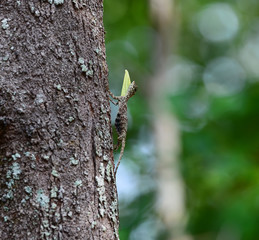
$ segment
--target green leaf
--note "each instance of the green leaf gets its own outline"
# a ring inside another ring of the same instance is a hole
[[[127,70],[125,70],[125,73],[123,83],[121,94],[121,96],[126,96],[129,86],[131,83],[129,74]]]

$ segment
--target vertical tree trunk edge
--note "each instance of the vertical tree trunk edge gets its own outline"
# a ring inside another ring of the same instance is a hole
[[[0,196],[0,239],[110,239],[119,239],[118,232],[119,225],[117,192],[114,173],[112,133],[109,98],[106,91],[108,72],[106,61],[103,20],[103,2],[91,0],[71,1],[66,0],[30,1],[7,1],[0,5]]]

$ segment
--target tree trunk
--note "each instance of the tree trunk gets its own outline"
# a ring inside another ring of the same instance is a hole
[[[173,65],[169,65],[173,47],[176,43],[177,29],[179,19],[177,17],[177,8],[173,0],[150,0],[151,11],[151,15],[156,27],[160,42],[153,48],[156,49],[156,69],[150,82],[150,94],[149,101],[153,117],[153,124],[156,141],[157,153],[158,158],[156,172],[157,170],[157,186],[158,190],[157,197],[157,209],[158,213],[166,227],[168,232],[168,239],[178,240],[183,239],[192,239],[184,232],[186,215],[185,210],[185,195],[184,186],[179,165],[180,161],[181,144],[179,123],[177,119],[168,108],[167,89],[171,88],[170,83],[176,80],[171,77],[168,80],[169,72]]]
[[[105,57],[103,18],[103,4],[101,0],[44,0],[19,0],[0,0],[0,147],[0,239],[20,240],[27,239],[118,239],[118,217],[117,192],[115,183],[109,99],[106,90],[108,72]]]

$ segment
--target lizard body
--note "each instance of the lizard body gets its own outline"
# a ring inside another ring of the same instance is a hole
[[[109,95],[114,99],[118,101],[116,102],[115,102],[111,100],[113,104],[118,105],[119,103],[119,107],[117,115],[115,121],[115,126],[118,136],[118,140],[117,144],[114,148],[114,150],[116,150],[121,146],[120,156],[119,157],[118,162],[114,171],[116,176],[118,167],[122,158],[124,152],[126,140],[127,129],[128,125],[127,108],[127,103],[130,98],[135,95],[137,88],[135,81],[133,81],[129,86],[127,93],[125,96],[115,96],[108,88]]]

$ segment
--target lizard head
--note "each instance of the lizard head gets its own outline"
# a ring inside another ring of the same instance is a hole
[[[130,97],[134,96],[136,92],[138,87],[137,86],[134,80],[129,86],[128,90],[127,91],[127,95],[126,96],[128,100]]]

